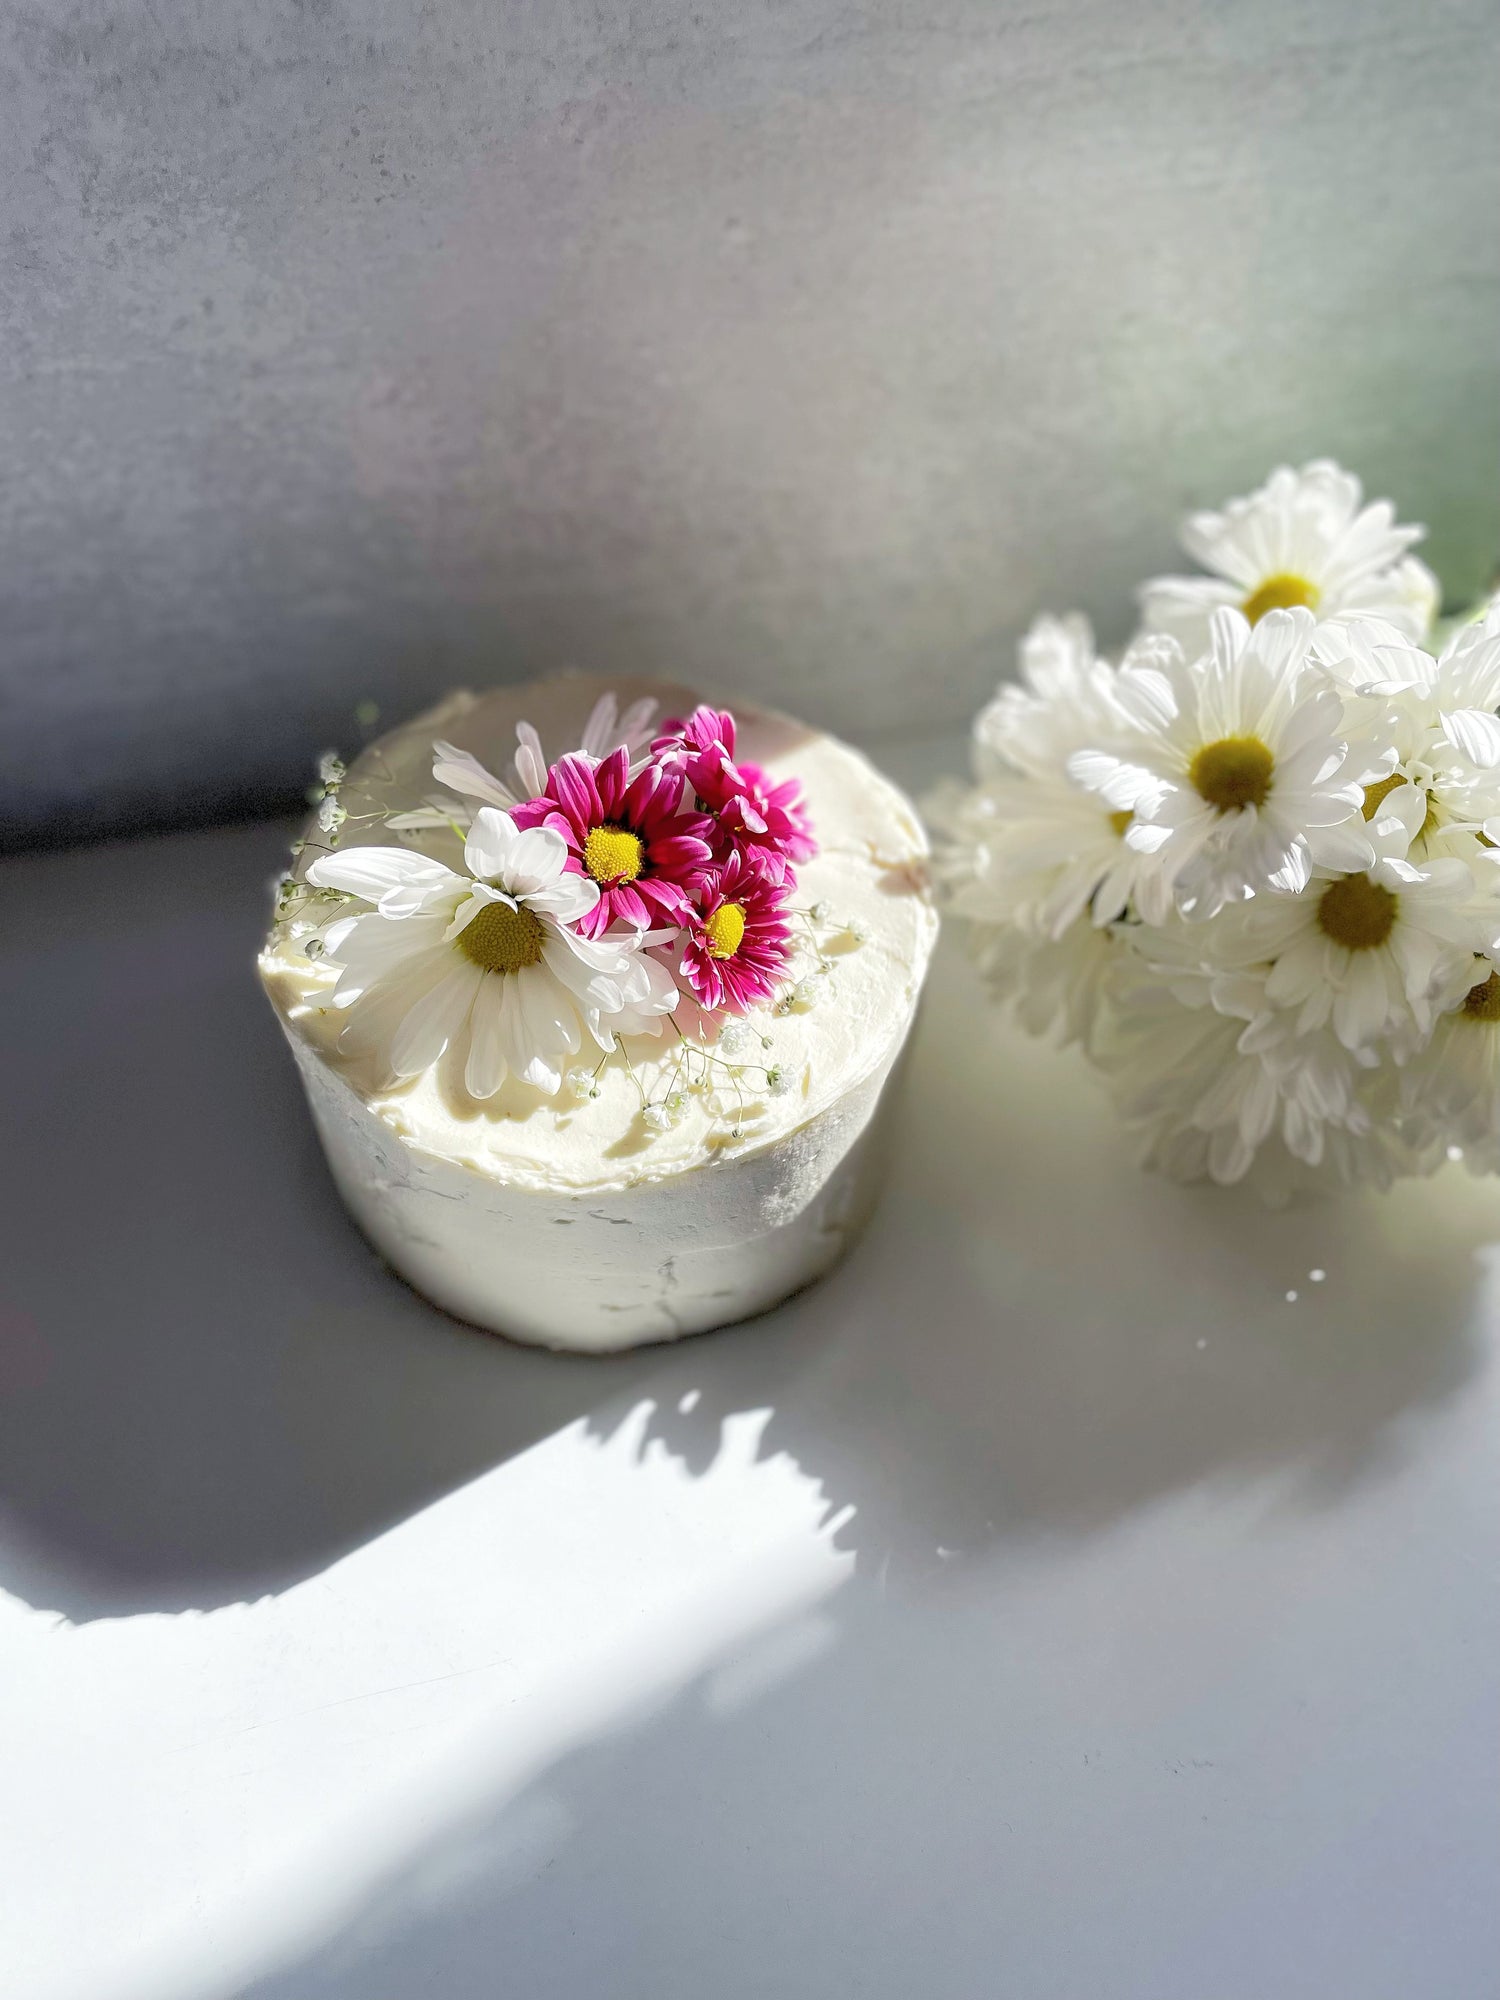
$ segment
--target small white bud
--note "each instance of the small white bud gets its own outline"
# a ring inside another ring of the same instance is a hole
[[[809,911],[809,915],[813,922],[821,924],[827,921],[829,917],[829,908],[825,901],[820,900],[813,903]]]
[[[797,982],[793,990],[793,1003],[805,1009],[810,1009],[815,1006],[821,996],[819,986],[815,977],[804,977]]]
[[[334,795],[330,793],[321,802],[317,816],[317,823],[320,830],[325,833],[335,832],[343,823],[347,817],[347,812]]]
[[[345,764],[334,750],[324,751],[318,761],[318,773],[320,781],[329,790],[335,790],[342,784],[347,774]]]
[[[663,1104],[652,1104],[646,1106],[642,1114],[643,1119],[648,1129],[654,1133],[661,1134],[669,1130],[672,1122],[671,1115]]]
[[[848,919],[844,927],[846,934],[862,945],[869,942],[872,934],[867,923],[858,917]]]
[[[725,1022],[720,1031],[717,1042],[717,1052],[727,1058],[746,1052],[751,1040],[751,1032],[742,1019],[732,1018]]]

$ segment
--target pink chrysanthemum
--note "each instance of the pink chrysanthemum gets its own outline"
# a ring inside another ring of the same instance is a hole
[[[582,756],[570,753],[549,768],[545,792],[514,810],[517,827],[552,827],[568,845],[568,870],[585,876],[599,885],[599,902],[577,926],[585,936],[598,937],[619,921],[643,931],[664,922],[675,927],[689,920],[694,896],[713,862],[712,824],[704,815],[682,810],[687,782],[682,768],[655,757],[631,779],[628,748],[621,746],[595,766]]]
[[[680,975],[702,1008],[709,1012],[743,1013],[770,997],[791,959],[791,939],[785,912],[785,886],[773,880],[740,851],[734,851],[703,887],[698,909],[689,916],[680,959]]]
[[[719,831],[716,853],[720,859],[737,850],[775,883],[785,882],[793,866],[812,857],[817,850],[798,781],[775,783],[760,765],[735,762],[736,725],[732,714],[702,704],[686,721],[669,721],[666,734],[653,744],[653,753],[680,760],[695,793],[713,818]]]

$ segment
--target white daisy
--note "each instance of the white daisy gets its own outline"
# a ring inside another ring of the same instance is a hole
[[[1402,788],[1385,801],[1366,829],[1376,854],[1371,867],[1343,873],[1320,868],[1300,894],[1259,897],[1224,928],[1228,956],[1268,965],[1264,991],[1269,1005],[1291,1011],[1299,1035],[1329,1026],[1345,1048],[1356,1051],[1386,1041],[1402,1056],[1430,1032],[1434,1016],[1463,993],[1475,953],[1491,950],[1500,931],[1500,901],[1460,858],[1441,856],[1410,858],[1425,808],[1411,788]]]
[[[526,720],[517,725],[517,745],[507,782],[495,776],[473,754],[442,739],[434,740],[433,778],[458,798],[429,798],[421,807],[388,818],[387,824],[395,830],[423,830],[471,823],[477,803],[507,811],[539,795],[547,785],[548,765],[538,731]],[[633,760],[649,741],[651,726],[658,705],[652,698],[638,700],[621,713],[616,695],[608,691],[597,699],[585,724],[576,752],[597,766],[616,748],[625,746]]]
[[[1247,1180],[1268,1200],[1277,1203],[1330,1181],[1388,1188],[1399,1175],[1421,1171],[1424,1163],[1375,1100],[1388,1068],[1342,1069],[1328,1036],[1314,1059],[1299,1051],[1292,1069],[1281,1071],[1250,1043],[1250,1030],[1233,1017],[1163,1005],[1155,1012],[1122,1009],[1118,1017],[1124,1036],[1110,1079],[1119,1108],[1138,1137],[1141,1164],[1178,1181],[1212,1180],[1224,1186]],[[1322,1085],[1330,1086],[1326,1103],[1317,1096]]]
[[[1266,997],[1267,967],[1219,966],[1206,951],[1227,920],[1204,926],[1179,924],[1131,933],[1129,954],[1136,966],[1117,982],[1121,1004],[1098,1054],[1128,1117],[1140,1128],[1154,1157],[1178,1178],[1207,1177],[1226,1184],[1243,1178],[1268,1139],[1279,1143],[1290,1157],[1316,1169],[1326,1156],[1330,1127],[1357,1137],[1369,1132],[1372,1121],[1361,1095],[1365,1072],[1376,1058],[1349,1053],[1326,1029],[1302,1033]]]
[[[1067,755],[1082,741],[1093,740],[1109,725],[1112,713],[1110,695],[1116,671],[1097,655],[1091,625],[1080,613],[1059,618],[1043,615],[1035,620],[1018,646],[1020,680],[1003,682],[992,701],[979,713],[972,728],[976,774],[981,778],[1019,773],[1042,779],[1056,779],[1064,774]]]
[[[551,829],[519,830],[504,810],[482,805],[464,847],[465,874],[407,849],[368,846],[322,855],[307,871],[313,887],[338,890],[375,906],[336,924],[325,935],[325,958],[340,968],[332,1005],[351,1010],[339,1046],[379,1057],[398,1080],[418,1075],[436,1063],[451,1043],[464,1058],[464,1086],[473,1098],[490,1098],[510,1074],[552,1095],[587,1032],[606,1051],[618,1032],[634,1032],[665,1015],[676,999],[676,988],[663,967],[643,955],[638,932],[586,941],[572,927],[597,901],[598,885],[566,870],[567,848]]]
[[[1373,858],[1362,824],[1364,750],[1351,772],[1342,698],[1308,654],[1315,624],[1307,610],[1272,611],[1254,628],[1235,610],[1219,609],[1210,621],[1210,651],[1191,665],[1171,639],[1150,639],[1132,650],[1112,684],[1117,721],[1109,747],[1077,750],[1068,761],[1068,772],[1117,811],[1135,814],[1124,835],[1127,846],[1154,864],[1135,884],[1136,903],[1147,923],[1162,922],[1175,903],[1199,919],[1269,886],[1293,892],[1307,882],[1315,862],[1348,870]]]
[[[1120,966],[1121,952],[1118,927],[1101,928],[1082,917],[1055,939],[1006,924],[974,924],[970,933],[971,952],[993,994],[1028,1032],[1063,1045],[1074,1042],[1091,1051]]]
[[[1410,787],[1423,806],[1416,843],[1419,850],[1471,856],[1500,835],[1500,649],[1500,615],[1458,629],[1436,661],[1382,621],[1359,621],[1320,628],[1313,647],[1328,672],[1347,689],[1346,714],[1352,731],[1384,736],[1389,743],[1385,769],[1365,790],[1364,817],[1369,817]]]
[[[1006,684],[975,722],[973,743],[977,785],[944,787],[929,801],[928,816],[944,837],[937,862],[958,911],[981,924],[1016,923],[1044,938],[1058,940],[1086,910],[1097,925],[1112,923],[1127,911],[1138,875],[1154,866],[1126,846],[1123,835],[1132,815],[1115,809],[1069,776],[1070,757],[1117,728],[1112,698],[1115,670],[1097,657],[1085,619],[1038,619],[1021,646],[1021,684]]]
[[[1438,606],[1438,584],[1429,569],[1406,551],[1424,535],[1421,527],[1396,524],[1392,504],[1382,500],[1363,507],[1360,481],[1331,462],[1319,459],[1299,470],[1280,467],[1260,490],[1217,511],[1192,514],[1181,531],[1183,547],[1211,576],[1160,576],[1141,587],[1142,629],[1171,634],[1191,653],[1203,648],[1211,614],[1222,605],[1239,609],[1252,624],[1273,609],[1303,606],[1320,618],[1381,617],[1417,641],[1426,635]]]

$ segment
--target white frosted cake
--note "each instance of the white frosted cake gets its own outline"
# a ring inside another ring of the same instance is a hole
[[[859,1229],[876,1192],[882,1103],[913,1020],[938,923],[926,889],[926,842],[910,803],[854,749],[775,713],[697,709],[689,691],[668,685],[570,677],[450,699],[326,773],[332,787],[283,884],[259,971],[290,1042],[337,1186],[374,1247],[417,1289],[459,1317],[524,1341],[599,1352],[706,1330],[766,1309],[830,1268]]]

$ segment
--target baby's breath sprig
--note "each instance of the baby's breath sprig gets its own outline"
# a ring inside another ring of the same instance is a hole
[[[836,916],[826,901],[819,899],[805,909],[795,908],[789,912],[796,927],[804,966],[810,957],[811,969],[797,969],[797,975],[780,991],[772,1010],[781,1016],[809,1011],[833,992],[830,982],[836,966],[826,946],[835,938],[849,938],[856,948],[870,942],[870,930],[861,918]]]
[[[743,1059],[772,1049],[772,1038],[758,1030],[753,1022],[740,1016],[724,1022],[714,1045],[704,1045],[685,1034],[675,1020],[679,1041],[670,1066],[654,1091],[643,1094],[641,1116],[649,1132],[658,1136],[679,1122],[692,1096],[708,1097],[710,1114],[725,1117],[730,1137],[741,1138],[752,1114],[746,1087],[774,1098],[785,1096],[796,1088],[797,1074],[784,1063]],[[642,1089],[640,1077],[630,1070],[638,1090]]]
[[[323,752],[317,763],[317,781],[309,787],[306,795],[309,803],[317,807],[316,822],[318,830],[326,836],[329,847],[336,846],[343,826],[349,816],[339,796],[347,775],[346,765],[334,749]]]
[[[351,898],[336,889],[314,887],[287,870],[273,881],[273,924],[283,936],[298,946],[309,960],[318,960],[324,953],[323,930],[351,905]]]

